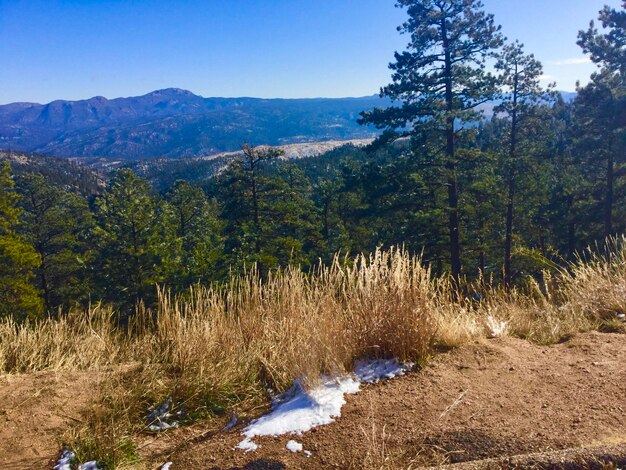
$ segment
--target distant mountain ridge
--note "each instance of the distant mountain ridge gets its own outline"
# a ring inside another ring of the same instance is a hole
[[[172,88],[153,92],[137,97],[109,99],[98,97],[77,101],[54,101],[48,104],[14,103],[0,106],[0,148],[70,157],[114,157],[128,159],[151,157],[185,157],[206,155],[236,150],[246,141],[254,145],[282,145],[294,143],[370,138],[375,135],[374,129],[359,126],[356,122],[361,111],[389,103],[376,96],[358,98],[318,99],[205,98],[184,90]]]
[[[359,113],[372,108],[389,106],[391,102],[376,95],[357,98],[267,99],[253,98],[205,98],[182,89],[171,88],[155,91],[139,97],[108,99],[100,96],[78,101],[57,100],[47,104],[15,103],[0,106],[0,149],[38,153],[66,157],[105,157],[128,160],[162,157],[170,158],[203,156],[238,150],[242,143],[277,146],[300,143],[373,138],[378,134],[373,127],[364,127],[357,124]],[[488,116],[492,113],[493,104],[486,103],[483,108]],[[570,101],[575,94],[561,93],[565,100]]]

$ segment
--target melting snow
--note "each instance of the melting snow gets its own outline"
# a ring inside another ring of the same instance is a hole
[[[396,359],[391,359],[389,360],[364,360],[358,361],[355,365],[355,374],[359,381],[365,383],[376,383],[382,379],[388,380],[403,375],[414,368],[414,364],[410,363],[404,364],[399,363]]]
[[[168,411],[172,405],[172,399],[168,398],[165,402],[151,411],[146,420],[150,431],[155,432],[164,431],[169,429],[178,427],[178,422],[170,420],[175,415]]]
[[[75,454],[72,451],[65,449],[62,453],[60,458],[57,462],[53,469],[54,470],[71,470],[71,461],[75,458]],[[99,470],[96,461],[91,461],[86,463],[78,465],[78,470]]]
[[[303,445],[295,440],[291,440],[287,442],[286,447],[289,450],[294,453],[301,452],[303,451]]]
[[[244,431],[245,439],[238,444],[238,448],[247,451],[254,451],[258,447],[252,440],[258,436],[277,436],[289,433],[299,435],[316,427],[332,423],[334,419],[340,416],[342,406],[346,403],[344,395],[358,393],[361,383],[375,383],[382,379],[388,379],[402,375],[413,368],[413,364],[400,364],[396,359],[388,360],[358,361],[353,375],[333,379],[327,377],[322,380],[322,384],[308,391],[304,388],[301,382],[297,381],[294,386],[276,401],[270,413],[252,422]]]
[[[238,422],[238,416],[236,412],[234,410],[231,416],[231,419],[227,425],[223,428],[223,431],[226,431],[232,429]]]

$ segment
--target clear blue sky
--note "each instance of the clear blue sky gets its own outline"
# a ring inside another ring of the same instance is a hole
[[[183,88],[204,96],[327,97],[360,96],[372,94],[389,81],[390,73],[387,67],[395,50],[402,50],[407,40],[394,29],[403,21],[405,11],[394,7],[395,0],[0,0],[0,103],[19,101],[47,102],[56,99],[80,99],[101,95],[109,98],[139,95],[159,88],[174,87]],[[621,0],[484,0],[486,10],[492,12],[508,37],[520,39],[544,64],[546,76],[557,81],[560,90],[573,90],[576,79],[587,80],[595,66],[584,62],[582,52],[575,43],[578,30],[585,28],[605,3],[618,8]]]

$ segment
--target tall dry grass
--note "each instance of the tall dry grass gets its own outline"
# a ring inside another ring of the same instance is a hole
[[[96,305],[84,312],[74,312],[60,318],[48,318],[43,320],[20,323],[10,318],[0,319],[0,373],[25,373],[48,370],[76,370],[115,365],[125,362],[128,358],[130,344],[127,337],[116,324],[116,316],[112,308]]]
[[[162,368],[163,376],[175,376],[177,388],[222,401],[257,396],[269,389],[282,392],[298,378],[313,382],[323,374],[335,374],[350,370],[355,360],[364,357],[397,357],[401,360],[423,362],[430,352],[437,330],[436,312],[439,301],[437,283],[418,259],[398,250],[387,252],[378,251],[368,257],[362,256],[350,263],[337,259],[329,266],[319,268],[310,276],[295,268],[289,268],[262,280],[254,270],[245,276],[232,279],[228,287],[194,288],[184,295],[172,296],[166,291],[159,291],[159,306],[154,317],[146,310],[137,316],[136,350],[150,368]]]
[[[64,317],[20,324],[8,318],[0,319],[0,373],[15,373],[45,370],[79,370],[133,362],[213,383],[217,389],[228,389],[237,384],[254,384],[250,392],[255,394],[260,386],[279,390],[289,386],[297,376],[313,380],[321,374],[349,370],[356,358],[382,356],[418,362],[427,358],[434,343],[453,346],[488,333],[487,318],[507,322],[507,333],[548,344],[572,333],[598,327],[599,322],[626,310],[626,238],[609,240],[604,250],[590,251],[557,274],[544,273],[542,280],[529,279],[525,286],[508,292],[482,279],[464,289],[469,295],[458,295],[447,277],[434,277],[420,259],[401,250],[380,251],[351,260],[339,259],[308,274],[291,267],[262,279],[254,269],[222,286],[196,287],[181,295],[174,296],[165,289],[159,290],[158,308],[153,312],[140,306],[130,325],[120,327],[111,308],[97,305],[85,312],[76,312]]]

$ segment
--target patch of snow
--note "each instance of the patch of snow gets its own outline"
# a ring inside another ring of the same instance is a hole
[[[71,470],[70,464],[72,459],[76,456],[74,453],[66,449],[62,453],[60,458],[57,462],[53,469],[54,470]]]
[[[233,411],[231,416],[231,420],[229,422],[223,429],[223,431],[226,431],[232,429],[238,422],[238,416],[236,412],[234,411]]]
[[[620,320],[626,320],[626,314],[622,313],[617,313],[617,318]]]
[[[413,369],[415,365],[411,363],[405,364],[400,363],[397,359],[379,359],[377,360],[361,360],[356,362],[355,367],[355,374],[358,380],[363,383],[376,383],[383,379],[387,380],[404,375]]]
[[[297,382],[287,394],[288,397],[277,403],[270,413],[252,422],[244,431],[245,438],[237,447],[247,451],[256,450],[257,446],[251,441],[256,436],[277,436],[289,433],[303,433],[315,427],[332,423],[336,417],[340,416],[341,407],[345,404],[344,393],[353,394],[359,392],[359,382],[351,377],[346,377],[338,379],[325,378],[321,385],[309,391],[305,390],[301,383]]]
[[[71,470],[71,461],[75,458],[75,454],[71,451],[67,449],[64,449],[59,460],[53,468],[53,470]],[[85,463],[78,466],[78,470],[99,470],[99,468],[96,461],[90,461]]]
[[[487,326],[489,330],[489,338],[495,338],[503,336],[506,331],[508,324],[504,321],[500,321],[496,319],[491,315],[487,317],[486,323],[487,321]]]
[[[87,462],[78,466],[78,470],[99,470],[99,468],[97,465],[96,461],[89,461],[91,462]]]
[[[170,429],[177,428],[179,425],[177,421],[171,419],[176,415],[168,411],[172,405],[172,399],[168,398],[164,403],[159,406],[154,408],[148,415],[146,419],[150,431],[155,432],[164,431]],[[176,414],[180,416],[180,412]]]
[[[245,451],[246,452],[255,451],[258,449],[258,445],[253,442],[251,437],[247,437],[237,445],[237,449],[238,448]]]
[[[269,413],[254,421],[243,430],[244,440],[239,443],[237,447],[247,452],[256,450],[258,446],[253,442],[254,438],[260,436],[277,436],[287,434],[295,434],[299,435],[316,427],[332,423],[341,413],[342,406],[346,403],[344,395],[359,393],[361,383],[375,383],[382,379],[389,379],[400,376],[413,369],[414,364],[402,364],[394,359],[389,360],[369,360],[357,361],[354,374],[338,378],[323,377],[320,385],[307,391],[300,381],[296,381],[293,387],[273,401],[273,406]]]
[[[303,445],[300,443],[294,440],[289,440],[286,445],[287,449],[294,453],[301,452],[303,451]]]
[[[312,452],[307,450],[304,450],[304,453],[306,457],[310,457],[312,456]]]
[[[160,470],[169,470],[172,464],[172,462],[168,462],[164,464],[160,467]]]

